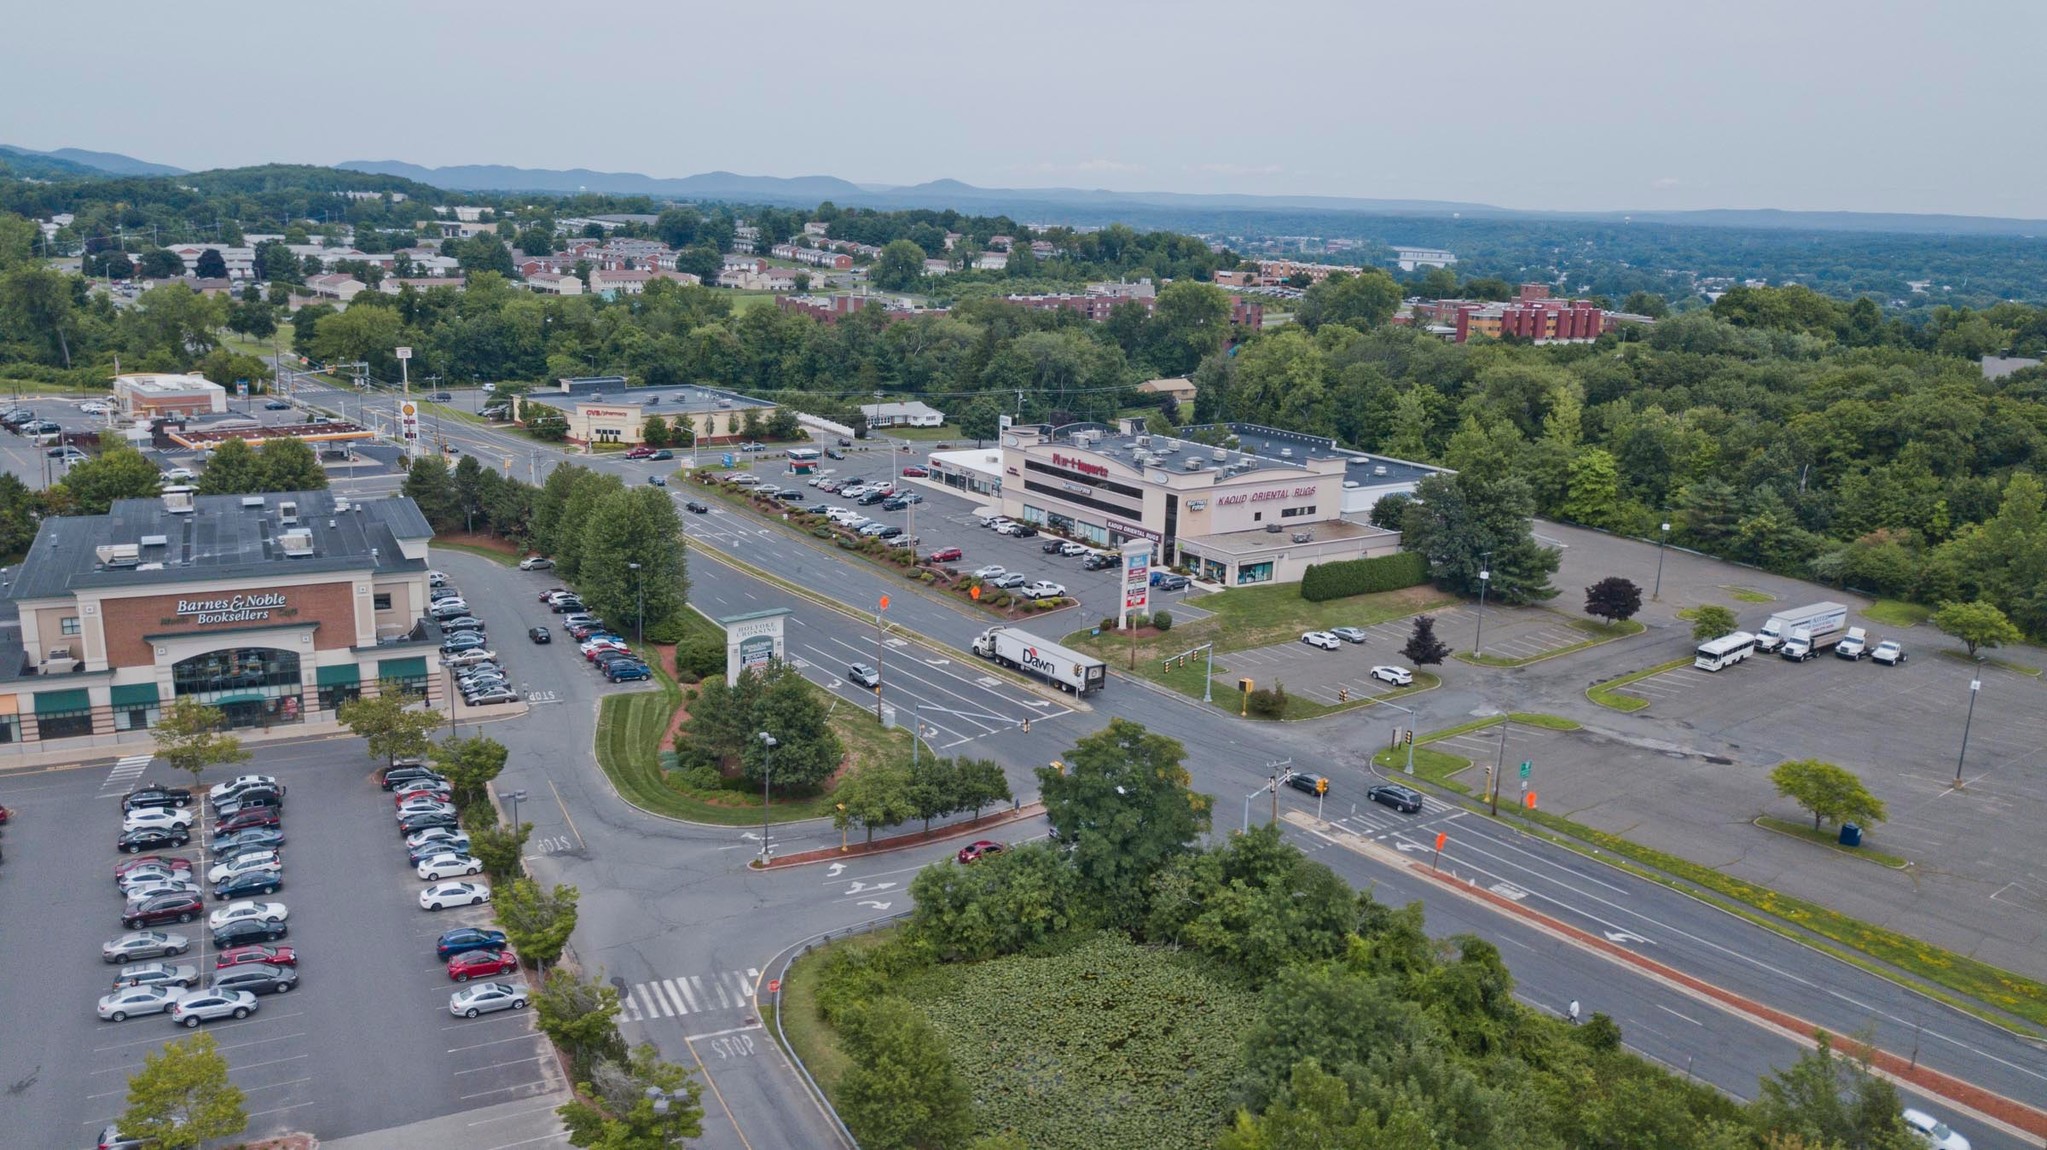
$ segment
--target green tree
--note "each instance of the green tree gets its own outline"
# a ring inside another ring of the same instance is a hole
[[[994,439],[999,433],[1002,410],[1000,404],[992,397],[983,395],[972,399],[955,420],[960,435],[976,440],[978,446],[982,441]]]
[[[1602,618],[1611,623],[1628,620],[1640,610],[1642,599],[1639,586],[1624,577],[1612,576],[1603,579],[1585,589],[1585,610],[1587,614]]]
[[[1561,510],[1563,518],[1592,527],[1610,529],[1622,523],[1619,470],[1612,455],[1598,448],[1586,448],[1579,451],[1568,467],[1568,494]]]
[[[1294,1064],[1285,1089],[1260,1113],[1239,1109],[1233,1125],[1217,1140],[1218,1150],[1318,1150],[1323,1147],[1341,1147],[1345,1150],[1406,1150],[1411,1147],[1440,1145],[1430,1116],[1407,1097],[1399,1096],[1387,1100],[1384,1117],[1354,1099],[1345,1078],[1323,1071],[1319,1061],[1311,1057]]]
[[[922,819],[924,834],[929,835],[931,820],[962,809],[959,769],[955,759],[933,755],[919,757],[913,761],[909,774],[909,796],[913,818]]]
[[[1212,285],[1188,279],[1173,282],[1159,292],[1150,321],[1146,326],[1144,353],[1155,369],[1166,376],[1181,377],[1193,372],[1205,358],[1220,350],[1229,333],[1230,304],[1227,294]]]
[[[1813,759],[1784,761],[1773,769],[1770,778],[1779,794],[1792,799],[1814,815],[1814,831],[1819,830],[1823,820],[1869,824],[1886,821],[1887,805],[1872,795],[1854,775],[1837,765]]]
[[[24,555],[32,544],[45,509],[44,498],[11,473],[0,474],[0,563],[13,563]]]
[[[1362,330],[1384,325],[1401,303],[1403,295],[1400,285],[1384,272],[1374,269],[1354,275],[1339,272],[1308,288],[1299,303],[1295,318],[1311,333],[1325,324],[1343,324]]]
[[[1693,620],[1692,637],[1697,642],[1707,642],[1732,633],[1738,627],[1738,620],[1732,609],[1716,604],[1705,604],[1696,609]]]
[[[574,887],[559,884],[545,892],[529,879],[519,878],[494,890],[493,901],[511,946],[527,961],[543,966],[557,962],[577,923],[579,891]]]
[[[464,521],[448,466],[441,456],[429,454],[412,458],[402,490],[403,494],[414,501],[431,526],[439,533],[462,529]]]
[[[649,414],[644,420],[642,432],[642,440],[645,445],[656,448],[667,447],[673,442],[670,423],[659,414]]]
[[[1062,852],[1047,843],[1029,843],[986,857],[970,866],[935,865],[922,869],[910,886],[915,910],[911,930],[947,961],[978,961],[1021,951],[1056,936],[1079,930],[1091,920],[1090,900]]]
[[[393,308],[352,306],[346,310],[316,318],[312,345],[314,357],[329,363],[368,362],[372,373],[377,375],[396,374],[395,348],[405,342],[402,317]]]
[[[160,1051],[144,1053],[143,1068],[128,1080],[127,1107],[117,1124],[124,1135],[165,1150],[195,1150],[208,1141],[230,1137],[247,1129],[246,1096],[229,1079],[229,1066],[210,1033],[201,1033],[165,1045]]]
[[[0,276],[0,328],[37,362],[71,368],[73,337],[78,334],[82,318],[72,289],[77,279],[46,268],[27,264],[13,267]]]
[[[863,828],[867,842],[872,843],[875,829],[897,826],[916,815],[917,807],[912,792],[911,772],[906,764],[895,762],[872,762],[849,773],[834,792],[835,800],[834,827],[843,830],[855,823]]]
[[[280,436],[266,441],[259,453],[264,479],[263,490],[273,492],[292,492],[322,490],[328,487],[328,478],[310,445],[304,440],[290,436]]]
[[[571,1071],[578,1080],[586,1079],[601,1061],[625,1062],[629,1053],[615,1021],[620,1011],[618,991],[594,976],[585,979],[561,968],[549,972],[532,999],[538,1028],[570,1058]],[[530,961],[535,957],[513,940],[520,954]],[[532,886],[525,880],[518,880],[514,885]]]
[[[588,607],[616,627],[638,626],[642,616],[648,629],[679,619],[687,609],[688,580],[683,528],[674,501],[660,488],[641,486],[610,491],[593,504],[587,504],[574,577]]]
[[[954,1068],[946,1042],[921,1013],[900,998],[884,997],[847,1013],[836,1028],[849,1063],[840,1078],[834,1103],[861,1146],[876,1150],[933,1150],[962,1143],[973,1131],[972,1095]]]
[[[259,493],[266,490],[267,476],[256,451],[241,437],[233,437],[222,441],[210,451],[196,485],[200,494],[207,495]]]
[[[174,769],[190,774],[195,788],[205,767],[242,762],[252,757],[236,737],[220,733],[226,725],[225,715],[219,710],[205,705],[193,696],[180,696],[161,709],[160,718],[152,730],[156,745],[156,754]]]
[[[1401,650],[1403,656],[1416,665],[1440,665],[1451,653],[1451,649],[1437,637],[1434,630],[1435,616],[1421,613],[1414,618],[1409,638]]]
[[[1117,716],[1106,728],[1080,740],[1064,757],[1065,770],[1052,765],[1036,770],[1048,819],[1062,841],[1074,844],[1074,862],[1084,881],[1123,924],[1141,921],[1149,880],[1209,827],[1210,798],[1193,790],[1182,763],[1184,748],[1177,740],[1149,732],[1141,725]]]
[[[742,757],[747,780],[760,783],[771,767],[772,775],[766,779],[771,787],[806,788],[819,786],[837,770],[845,755],[844,747],[829,727],[829,711],[821,693],[788,663],[776,661],[759,677],[759,691],[750,713],[749,732],[769,732],[779,744],[770,750],[755,734],[744,738]]]
[[[1926,1144],[1916,1141],[1900,1120],[1903,1103],[1894,1085],[1871,1072],[1866,1058],[1844,1058],[1834,1052],[1831,1035],[1820,1031],[1815,1049],[1801,1056],[1792,1066],[1762,1079],[1750,1112],[1759,1131],[1771,1134],[1799,1136],[1815,1146],[1853,1147],[1859,1150],[1911,1150]]]
[[[216,248],[208,247],[199,254],[194,265],[194,274],[201,278],[215,279],[226,278],[228,274],[228,269],[224,258]]]
[[[1277,977],[1288,965],[1337,957],[1359,923],[1356,895],[1329,867],[1314,862],[1282,839],[1277,826],[1261,826],[1248,832],[1231,834],[1221,846],[1173,860],[1156,878],[1144,934],[1150,940],[1191,947],[1219,959],[1257,984]]]
[[[168,249],[153,248],[143,253],[140,263],[140,272],[143,277],[149,279],[169,279],[182,276],[186,269],[182,258]]]
[[[870,270],[870,279],[878,288],[891,291],[912,291],[923,279],[926,253],[915,244],[905,239],[897,239],[885,245]]]
[[[97,457],[73,464],[51,497],[61,505],[68,501],[70,513],[84,515],[106,514],[114,500],[154,497],[161,488],[162,475],[158,468],[138,451],[126,445],[116,445]]]
[[[1475,596],[1480,588],[1479,571],[1490,572],[1489,596],[1498,602],[1520,605],[1552,598],[1558,593],[1547,580],[1558,569],[1559,552],[1534,542],[1530,520],[1534,505],[1525,482],[1517,478],[1486,479],[1468,471],[1454,475],[1434,474],[1421,480],[1403,522],[1403,549],[1421,552],[1429,561],[1433,580],[1445,590]]]
[[[400,683],[386,679],[380,685],[378,695],[361,697],[342,704],[337,713],[339,721],[357,737],[365,739],[369,757],[383,759],[388,767],[399,758],[424,758],[433,748],[432,736],[443,717],[433,709],[415,708],[419,698],[408,694]]]
[[[667,1150],[683,1139],[702,1136],[701,1086],[693,1080],[688,1069],[660,1059],[657,1047],[644,1043],[634,1048],[624,1065],[606,1059],[593,1066],[589,1081],[580,1084],[577,1097],[556,1110],[568,1128],[570,1145],[598,1150]]]
[[[516,828],[508,827],[498,820],[495,810],[485,805],[478,805],[465,812],[465,826],[471,838],[469,853],[483,864],[485,873],[493,883],[501,884],[523,877],[522,852],[534,829],[531,822],[523,822]]]
[[[1976,658],[1979,648],[1994,648],[2019,641],[2024,637],[2000,609],[1990,603],[1949,601],[1942,604],[1930,620],[1937,629],[1963,642],[1970,658]]]
[[[486,798],[490,783],[498,777],[508,760],[509,748],[492,738],[476,736],[468,738],[451,737],[433,745],[429,755],[438,771],[449,780],[453,799],[458,806],[465,808]]]
[[[960,758],[957,762],[960,809],[971,809],[975,817],[979,818],[983,807],[1014,799],[1014,795],[1001,764],[989,759],[974,759]]]

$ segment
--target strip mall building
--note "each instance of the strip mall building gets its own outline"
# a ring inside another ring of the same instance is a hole
[[[93,737],[107,743],[154,725],[167,702],[187,695],[223,711],[234,727],[332,723],[339,705],[393,680],[438,702],[443,680],[434,665],[440,635],[427,615],[430,527],[413,501],[402,497],[356,502],[322,491],[242,496],[195,496],[190,488],[172,487],[161,498],[120,500],[107,515],[48,518],[7,590],[19,621],[0,632],[0,743],[23,747]]]

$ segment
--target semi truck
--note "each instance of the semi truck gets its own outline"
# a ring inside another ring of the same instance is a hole
[[[1103,687],[1106,682],[1106,665],[1104,661],[1062,646],[1014,627],[990,627],[973,641],[971,649],[975,655],[1043,679],[1077,695],[1083,695]]]
[[[1848,609],[1840,603],[1823,602],[1800,608],[1773,613],[1756,634],[1758,648],[1766,652],[1774,651],[1798,631],[1803,631],[1808,642],[1816,648],[1830,645],[1822,641],[1846,627]]]

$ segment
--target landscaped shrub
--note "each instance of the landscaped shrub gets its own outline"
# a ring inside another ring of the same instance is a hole
[[[1252,690],[1247,701],[1247,709],[1250,714],[1263,718],[1281,718],[1286,710],[1287,696],[1282,683],[1275,681],[1273,688],[1260,688]]]
[[[1115,617],[1105,616],[1100,620],[1099,629],[1104,632],[1109,632],[1117,629],[1117,622]]]
[[[1419,585],[1429,580],[1426,557],[1414,552],[1401,552],[1381,557],[1308,565],[1301,583],[1301,598],[1310,601],[1323,601],[1361,594],[1396,590]]]
[[[1153,614],[1152,619],[1152,625],[1162,632],[1168,631],[1172,628],[1173,619],[1171,613],[1164,611],[1160,611]]]

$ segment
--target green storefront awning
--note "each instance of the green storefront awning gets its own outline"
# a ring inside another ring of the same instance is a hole
[[[160,702],[159,687],[156,683],[129,685],[116,685],[111,688],[111,704],[117,708],[125,708],[153,706]]]
[[[349,664],[318,666],[316,679],[318,687],[352,686],[359,684],[360,680],[358,664]]]
[[[388,679],[399,680],[422,679],[428,675],[427,660],[423,657],[380,660],[378,664],[378,676],[380,680]]]
[[[215,708],[231,705],[247,703],[264,703],[270,701],[268,696],[260,694],[246,693],[218,698],[210,701],[207,705]]]
[[[71,689],[36,693],[35,698],[35,712],[40,715],[86,710],[90,709],[90,697],[87,689]]]

